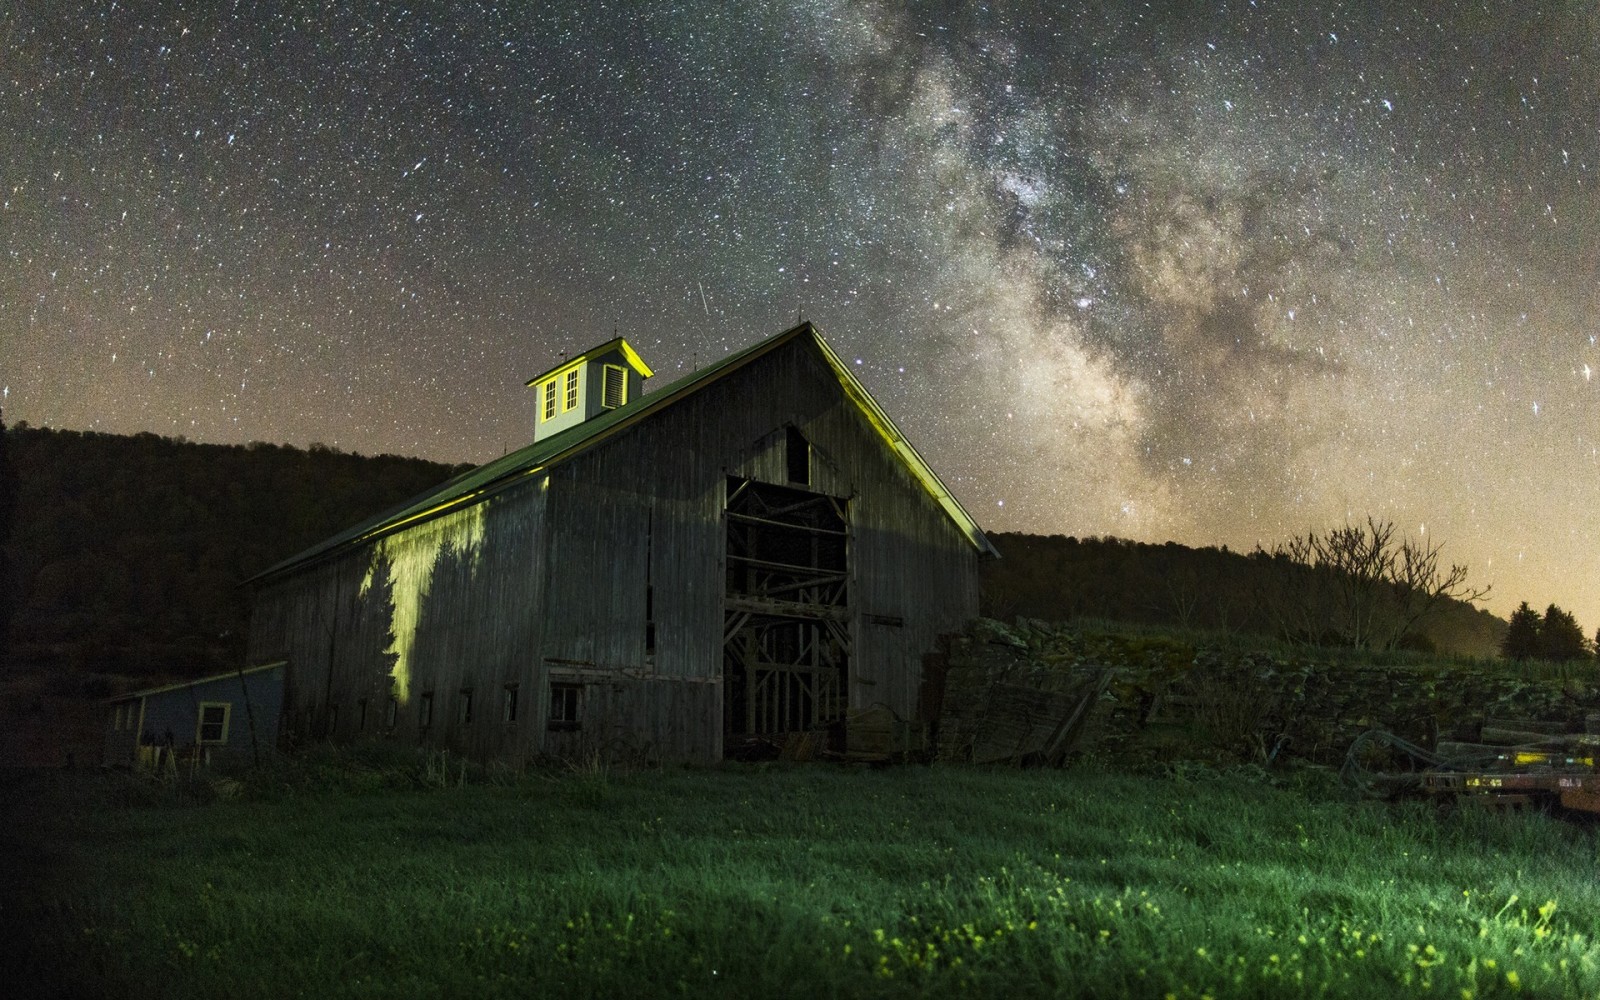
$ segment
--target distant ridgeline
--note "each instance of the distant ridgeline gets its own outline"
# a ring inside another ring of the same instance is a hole
[[[983,564],[983,613],[991,618],[1008,619],[1017,614],[1053,622],[1084,618],[1253,633],[1311,645],[1348,645],[1336,626],[1336,613],[1305,615],[1304,601],[1317,593],[1322,582],[1311,579],[1309,570],[1259,552],[1246,554],[1215,547],[1191,548],[1177,543],[1151,544],[1112,538],[1083,538],[990,532],[989,537],[1004,558]],[[1479,656],[1495,656],[1507,623],[1486,610],[1458,601],[1445,601],[1412,627],[1383,637],[1376,645]],[[1327,623],[1325,630],[1311,634],[1302,623],[1309,620]],[[1289,615],[1284,602],[1301,602]]]
[[[129,436],[18,426],[5,431],[19,492],[14,528],[8,545],[12,578],[0,590],[14,605],[7,642],[0,642],[0,660],[12,665],[141,676],[193,676],[239,666],[250,606],[241,582],[292,553],[466,469],[391,455],[364,457],[313,444],[309,450],[259,443],[237,446],[200,444],[145,433]]]
[[[8,641],[0,641],[0,664],[155,677],[197,676],[238,667],[249,611],[241,581],[334,533],[467,469],[396,456],[364,457],[313,444],[309,450],[257,443],[240,446],[198,444],[147,433],[128,436],[18,426],[4,432],[20,492],[8,551],[12,578],[0,584],[0,599],[13,602]],[[1025,616],[1051,621],[1090,618],[1282,635],[1283,622],[1270,605],[1295,572],[1261,555],[1101,538],[991,534],[1002,560],[984,562],[983,611],[991,617]],[[1488,656],[1496,653],[1507,624],[1486,611],[1452,601],[1400,642],[1405,646]],[[1336,634],[1291,637],[1337,644]]]

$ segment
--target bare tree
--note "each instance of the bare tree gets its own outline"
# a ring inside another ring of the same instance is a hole
[[[1369,517],[1364,525],[1348,524],[1321,534],[1309,532],[1273,549],[1272,557],[1306,568],[1295,585],[1279,598],[1284,608],[1277,615],[1282,622],[1293,619],[1304,634],[1315,639],[1320,631],[1336,633],[1343,642],[1358,648],[1393,648],[1422,621],[1449,601],[1475,602],[1484,598],[1491,588],[1467,585],[1467,567],[1453,563],[1447,571],[1440,568],[1440,544],[1397,537],[1394,523]]]
[[[1448,570],[1441,570],[1439,556],[1442,543],[1431,544],[1405,539],[1390,570],[1390,580],[1396,605],[1395,623],[1387,638],[1384,648],[1393,648],[1411,632],[1413,628],[1448,601],[1474,603],[1483,600],[1490,592],[1491,586],[1472,587],[1466,581],[1468,571],[1465,565],[1451,563]]]

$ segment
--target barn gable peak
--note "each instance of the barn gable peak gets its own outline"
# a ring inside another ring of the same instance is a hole
[[[618,337],[565,361],[525,382],[537,392],[533,440],[537,442],[608,411],[620,408],[643,395],[643,381],[654,374],[626,339]]]

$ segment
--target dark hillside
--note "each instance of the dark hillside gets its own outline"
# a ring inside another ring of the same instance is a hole
[[[462,470],[416,459],[346,454],[314,444],[309,450],[257,443],[243,446],[205,445],[147,434],[127,436],[33,428],[23,424],[4,432],[18,498],[13,531],[3,553],[9,557],[16,611],[0,659],[17,666],[154,678],[197,675],[237,667],[248,619],[247,593],[239,583],[299,550]],[[1005,558],[985,565],[984,612],[995,617],[1025,616],[1049,620],[1087,618],[1270,634],[1275,630],[1260,609],[1263,590],[1277,585],[1282,570],[1260,557],[1222,549],[1138,543],[1118,539],[998,534],[991,537]],[[1425,641],[1441,651],[1493,655],[1506,624],[1494,615],[1457,603],[1426,626]]]
[[[235,446],[199,444],[147,433],[131,436],[34,428],[22,424],[5,432],[18,495],[14,528],[6,550],[18,599],[3,656],[14,666],[156,678],[197,675],[237,667],[250,610],[242,581],[289,555],[459,472],[450,466],[388,455],[369,458],[314,445],[309,450],[257,443]]]
[[[1087,618],[1278,636],[1281,629],[1268,610],[1271,601],[1292,583],[1296,570],[1261,553],[1244,554],[1221,547],[1192,548],[1177,543],[1149,544],[1110,537],[1088,538],[1002,533],[989,536],[1003,557],[984,566],[983,611],[989,617],[1008,618],[1017,615],[1057,622]],[[1488,611],[1460,602],[1450,602],[1420,626],[1420,634],[1406,637],[1408,647],[1477,656],[1496,656],[1507,623]]]

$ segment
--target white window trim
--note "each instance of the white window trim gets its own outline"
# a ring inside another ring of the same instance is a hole
[[[562,398],[562,413],[568,412],[579,407],[581,400],[581,387],[582,381],[579,369],[573,369],[565,374],[564,378]]]
[[[195,735],[195,744],[200,745],[225,745],[228,741],[231,719],[232,702],[201,701],[198,707]],[[204,739],[202,735],[207,708],[221,708],[223,712],[221,732],[220,738],[212,740]]]

